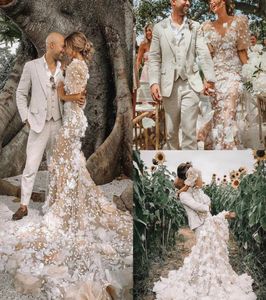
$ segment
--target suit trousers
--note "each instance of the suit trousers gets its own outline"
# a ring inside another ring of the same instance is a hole
[[[183,80],[179,77],[174,83],[172,92],[170,97],[163,97],[163,104],[165,112],[166,130],[167,136],[166,149],[171,150],[178,150],[182,147],[182,150],[196,150],[197,146],[196,127],[199,110],[199,95],[191,87],[188,80]],[[182,144],[180,148],[179,135],[179,130],[180,126],[182,133]]]
[[[26,154],[26,164],[22,175],[21,184],[21,204],[25,205],[29,204],[35,180],[44,152],[46,150],[47,162],[48,166],[52,152],[55,141],[55,138],[59,130],[62,125],[62,120],[60,119],[56,121],[52,119],[45,122],[45,125],[43,129],[40,133],[37,133],[32,130],[30,130],[28,139],[27,143]]]

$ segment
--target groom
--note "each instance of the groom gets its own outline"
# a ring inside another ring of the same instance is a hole
[[[154,26],[153,35],[149,56],[149,80],[152,97],[156,102],[163,100],[163,104],[165,113],[167,136],[167,147],[169,150],[180,149],[179,138],[179,127],[181,124],[182,134],[182,149],[197,149],[196,126],[198,115],[199,93],[204,90],[198,67],[196,57],[198,59],[206,81],[204,89],[206,94],[213,92],[215,79],[213,62],[207,46],[199,30],[200,24],[191,20],[186,17],[191,3],[187,0],[171,0],[172,13],[170,17],[163,20]]]
[[[62,115],[63,107],[62,103],[58,97],[57,92],[56,84],[62,77],[62,73],[60,60],[62,59],[64,52],[64,38],[60,33],[54,32],[49,34],[46,40],[46,53],[40,58],[30,61],[25,64],[21,78],[17,89],[16,96],[17,107],[23,123],[27,124],[30,129],[27,143],[26,156],[26,162],[21,181],[21,204],[19,208],[12,217],[13,221],[21,219],[28,214],[28,206],[31,196],[36,175],[45,150],[47,155],[47,160],[49,161],[55,140],[55,137],[62,124]],[[85,95],[81,93],[78,101],[79,105],[83,105],[85,101]],[[28,96],[31,90],[31,95],[29,105],[28,102]]]

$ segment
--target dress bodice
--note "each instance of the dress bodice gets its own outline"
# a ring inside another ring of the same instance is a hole
[[[86,89],[87,81],[89,77],[87,64],[83,61],[77,59],[73,59],[73,61],[67,66],[66,71],[66,75],[64,81],[64,88],[67,95],[74,94],[78,94],[82,92]],[[84,114],[83,110],[85,106],[79,107],[77,103],[70,101],[64,103],[64,109],[63,122],[64,124],[69,123],[73,129],[76,128],[76,135],[78,138],[84,136],[87,125],[87,120]]]
[[[213,58],[214,63],[216,71],[220,69],[224,73],[233,70],[240,73],[242,65],[238,55],[238,51],[248,49],[249,45],[249,38],[248,21],[246,16],[234,16],[234,18],[230,25],[225,26],[226,30],[224,35],[221,35],[215,28],[212,22],[209,20],[203,23],[202,28],[204,34],[205,40],[208,45]]]

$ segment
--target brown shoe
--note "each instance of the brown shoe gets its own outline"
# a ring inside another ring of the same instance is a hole
[[[21,206],[16,212],[14,215],[13,213],[12,220],[19,220],[23,218],[23,217],[28,215],[28,210],[26,206],[26,209],[23,209]]]

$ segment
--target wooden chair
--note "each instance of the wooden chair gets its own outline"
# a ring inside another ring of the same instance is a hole
[[[264,95],[258,95],[257,98],[258,115],[259,129],[259,137],[260,141],[264,146],[265,149],[266,147],[266,136],[263,137],[262,126],[265,122],[266,124],[266,94],[262,94]]]
[[[142,110],[141,105],[136,106],[135,117],[133,120],[134,135],[133,142],[135,149],[144,150],[149,150],[153,149],[157,150],[161,148],[165,142],[165,129],[164,112],[163,108],[161,104],[157,104],[153,102],[151,107],[148,109]],[[145,117],[153,119],[155,123],[155,127],[149,128],[144,128],[142,122]]]

